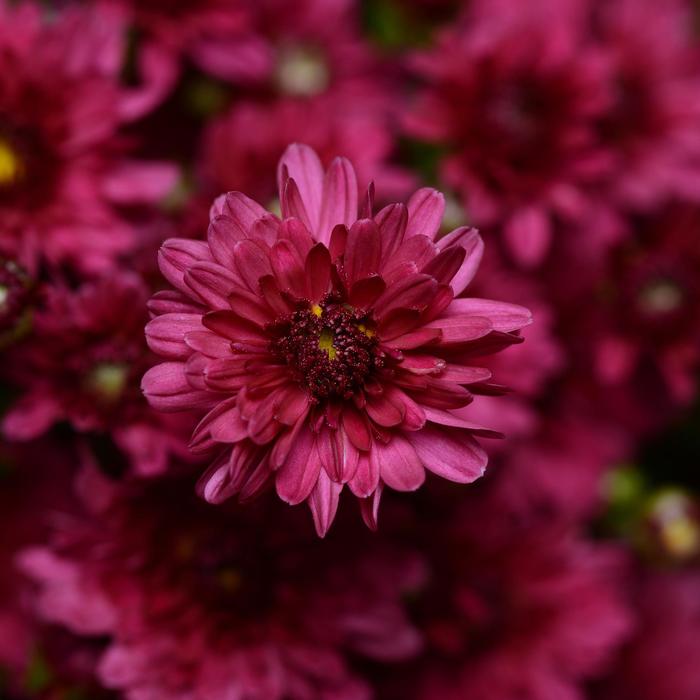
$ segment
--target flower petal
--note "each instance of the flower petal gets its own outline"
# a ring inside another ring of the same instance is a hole
[[[307,426],[303,426],[292,442],[284,462],[277,472],[276,479],[276,489],[279,496],[286,502],[293,505],[303,502],[309,495],[315,486],[321,472],[321,463],[315,447],[315,437]]]
[[[306,145],[296,143],[287,147],[279,162],[277,175],[279,195],[282,201],[287,177],[295,180],[302,201],[312,223],[311,230],[315,232],[319,221],[323,196],[324,180],[324,172],[322,164],[315,151]]]
[[[445,250],[450,247],[459,246],[466,251],[464,259],[459,269],[452,279],[450,284],[456,297],[462,293],[472,280],[480,264],[484,250],[483,240],[476,229],[468,227],[463,227],[454,230],[439,240],[437,244],[440,250]]]
[[[141,388],[149,403],[158,410],[169,411],[192,410],[209,406],[215,400],[209,392],[196,390],[191,387],[185,375],[185,365],[180,362],[166,362],[155,366],[148,370],[142,379]]]
[[[409,441],[399,434],[395,434],[386,445],[376,440],[370,452],[370,458],[376,461],[381,479],[389,486],[398,491],[413,491],[420,487],[425,480],[425,469],[415,450]]]
[[[331,164],[325,176],[323,191],[323,196],[318,227],[314,232],[318,241],[328,244],[332,230],[338,224],[344,224],[349,227],[356,221],[358,210],[358,187],[355,172],[351,163],[345,158],[335,158]]]
[[[336,514],[339,500],[339,496],[342,490],[342,485],[332,481],[326,474],[324,470],[320,471],[315,487],[311,493],[308,503],[312,513],[317,534],[323,538],[326,534],[332,523]]]
[[[344,262],[344,268],[350,285],[357,280],[370,276],[378,272],[381,250],[380,245],[379,232],[375,223],[368,219],[356,221],[349,230],[345,251]]]
[[[197,331],[203,331],[200,314],[184,314],[170,313],[157,317],[149,322],[145,329],[146,340],[150,349],[157,354],[167,358],[176,359],[185,359],[192,353],[192,349],[185,343],[185,337],[188,332]]]
[[[445,200],[443,195],[435,189],[429,188],[422,188],[415,192],[408,201],[408,223],[406,233],[406,237],[417,235],[424,235],[433,240],[439,230],[445,210]]]
[[[518,330],[532,323],[532,314],[529,309],[519,305],[485,299],[473,298],[455,299],[450,305],[447,312],[447,316],[459,315],[487,317],[491,322],[494,330],[505,332],[510,332]]]
[[[487,462],[487,455],[477,442],[464,431],[453,429],[445,429],[432,425],[428,425],[422,430],[407,434],[407,438],[414,448],[425,468],[442,477],[458,483],[469,483],[483,476]]]

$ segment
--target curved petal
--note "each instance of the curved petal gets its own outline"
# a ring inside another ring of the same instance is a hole
[[[408,212],[408,223],[406,233],[406,237],[417,235],[424,235],[433,240],[439,230],[445,210],[445,200],[443,194],[431,188],[421,188],[412,195],[407,204]]]
[[[315,232],[318,227],[323,197],[324,179],[324,170],[320,160],[314,150],[306,145],[295,143],[287,147],[279,162],[277,176],[280,201],[283,201],[288,178],[292,178],[296,183],[299,195],[311,224],[310,229]]]
[[[342,490],[342,485],[331,480],[326,474],[324,470],[321,470],[315,487],[311,493],[308,501],[312,514],[317,534],[323,538],[332,524],[336,514],[339,500],[339,496]]]
[[[354,168],[347,158],[335,158],[326,173],[324,182],[320,215],[317,228],[314,232],[318,241],[328,244],[333,228],[338,224],[343,224],[349,227],[357,220],[358,208],[358,186]]]
[[[370,453],[370,459],[376,460],[381,479],[390,487],[398,491],[413,491],[419,488],[425,480],[425,469],[414,448],[408,440],[399,434],[393,435],[387,445],[376,440]]]
[[[487,455],[477,442],[464,431],[455,429],[444,429],[432,424],[419,431],[407,434],[407,438],[412,445],[425,468],[446,479],[460,483],[470,483],[484,475],[487,462]]]
[[[454,300],[447,309],[446,316],[453,316],[461,315],[468,316],[476,316],[488,318],[494,330],[505,332],[510,332],[518,330],[532,323],[532,314],[529,309],[519,305],[479,298],[464,298]]]
[[[305,424],[294,437],[284,462],[277,472],[276,479],[276,489],[279,496],[286,502],[293,505],[303,502],[309,495],[315,486],[321,470],[321,463],[315,447],[315,437]]]

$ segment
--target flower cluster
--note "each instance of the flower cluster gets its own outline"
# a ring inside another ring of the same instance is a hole
[[[700,483],[696,469],[700,448],[700,7],[695,0],[51,0],[0,0],[0,503],[5,535],[0,541],[0,697],[23,700],[697,700],[700,695]]]

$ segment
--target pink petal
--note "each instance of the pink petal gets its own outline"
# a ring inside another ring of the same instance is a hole
[[[238,286],[228,297],[229,307],[240,316],[262,327],[274,320],[275,314],[263,300],[260,296]]]
[[[276,406],[275,419],[285,425],[291,426],[297,423],[299,419],[305,416],[308,411],[310,403],[308,394],[301,388],[293,384],[290,384],[278,390],[278,402]]]
[[[197,494],[209,503],[220,504],[236,493],[236,486],[233,480],[231,471],[230,462],[232,454],[229,449],[221,454],[219,458],[204,472],[198,481],[196,488]]]
[[[185,272],[184,281],[194,295],[211,309],[225,309],[229,307],[228,298],[232,291],[239,286],[238,279],[218,263],[210,262],[198,262],[193,265]]]
[[[197,262],[202,261],[211,261],[212,257],[208,246],[205,242],[177,238],[165,241],[159,250],[158,261],[160,269],[165,278],[175,287],[189,296],[191,292],[184,283],[184,274],[187,269]]]
[[[392,258],[399,249],[404,239],[408,218],[408,212],[405,205],[401,204],[391,204],[383,209],[375,216],[374,220],[378,227],[380,235],[381,245],[381,255],[382,269],[391,262]]]
[[[428,425],[422,430],[407,434],[408,439],[425,467],[439,476],[458,483],[469,483],[484,475],[487,462],[487,455],[475,440],[461,430],[439,428],[433,425]]]
[[[154,408],[164,411],[174,411],[195,409],[209,406],[212,400],[210,393],[193,389],[187,380],[185,373],[185,364],[178,362],[167,362],[155,366],[148,370],[142,379],[141,388],[148,401]]]
[[[314,443],[315,439],[308,426],[304,426],[295,437],[283,464],[277,472],[276,481],[276,489],[280,498],[291,505],[295,505],[305,500],[309,496],[320,476],[321,464]]]
[[[378,229],[373,221],[366,219],[355,222],[350,229],[346,244],[344,260],[344,268],[350,284],[359,279],[364,278],[376,273],[379,269],[380,251],[380,242]]]
[[[280,227],[280,222],[278,218],[271,214],[267,213],[255,221],[249,234],[249,239],[258,241],[266,246],[270,246],[278,239]]]
[[[372,218],[374,209],[375,193],[375,187],[374,182],[370,182],[365,193],[364,197],[360,206],[359,218]]]
[[[202,323],[205,327],[223,337],[233,341],[247,343],[266,345],[269,341],[268,337],[260,327],[244,318],[232,311],[223,310],[210,312],[204,315],[202,319]]]
[[[359,453],[359,458],[357,468],[353,477],[349,482],[349,487],[353,494],[360,498],[365,498],[371,495],[377,487],[379,482],[379,466],[376,459],[371,459],[369,453]]]
[[[297,218],[287,218],[280,224],[278,232],[278,240],[284,239],[290,242],[302,261],[305,260],[307,255],[314,245],[315,242],[310,233],[308,228]]]
[[[308,293],[310,301],[320,301],[328,291],[331,273],[331,259],[330,254],[325,245],[319,243],[310,250],[305,261],[305,273]]]
[[[337,261],[340,256],[344,255],[347,243],[348,229],[345,225],[339,224],[332,230],[328,247],[333,262]]]
[[[320,471],[315,487],[311,493],[308,503],[311,510],[314,521],[316,531],[319,537],[324,537],[331,525],[336,515],[342,485],[332,481],[326,474],[324,470]]]
[[[234,253],[234,258],[237,271],[241,278],[254,293],[258,292],[260,278],[272,273],[268,255],[263,247],[257,242],[250,240],[246,240],[237,244]]]
[[[203,328],[201,331],[190,331],[184,336],[184,341],[191,350],[201,353],[211,358],[221,358],[230,356],[232,351],[230,341],[219,336]]]
[[[265,275],[259,279],[260,290],[267,304],[275,314],[284,316],[291,311],[291,307],[283,297],[280,292],[279,286],[276,281],[273,275]]]
[[[304,260],[291,242],[286,239],[281,239],[272,246],[270,254],[270,261],[272,269],[281,291],[289,291],[298,297],[304,297],[305,290]]]
[[[203,309],[202,305],[198,302],[194,301],[189,297],[176,290],[162,290],[155,293],[147,303],[147,308],[152,316],[161,315],[167,313],[201,313]]]
[[[518,330],[532,323],[532,313],[526,308],[518,305],[484,299],[472,298],[455,299],[448,308],[447,316],[453,316],[457,315],[478,316],[488,318],[494,330],[505,332],[510,332]]]
[[[383,488],[382,482],[380,481],[372,496],[365,498],[360,501],[360,509],[363,520],[369,529],[373,531],[376,531],[378,523],[378,511],[381,499]]]
[[[402,350],[414,349],[438,341],[443,334],[439,328],[422,328],[382,343],[390,348]]]
[[[380,319],[395,308],[416,309],[421,310],[425,308],[436,290],[437,284],[433,278],[422,274],[409,275],[389,286],[376,302],[377,318]]]
[[[442,379],[460,384],[471,384],[486,381],[491,378],[492,374],[488,369],[477,367],[465,366],[449,363],[440,375]]]
[[[370,453],[370,459],[376,460],[381,479],[389,486],[398,491],[413,491],[420,487],[425,480],[425,470],[416,452],[408,440],[399,434],[395,434],[387,444],[383,444],[378,441],[375,442]]]
[[[465,257],[460,268],[454,276],[450,284],[456,297],[462,293],[472,280],[478,269],[483,255],[484,247],[483,240],[475,228],[463,227],[451,232],[439,240],[437,244],[442,251],[450,247],[457,246],[465,249]]]
[[[464,261],[467,252],[461,247],[450,247],[442,251],[426,265],[421,270],[424,274],[428,274],[435,278],[439,284],[449,284],[453,278],[460,269]]]
[[[304,203],[300,194],[296,183],[293,179],[289,179],[285,186],[281,201],[281,211],[284,218],[294,218],[300,221],[308,230],[313,231],[315,230],[314,222],[310,219],[309,215],[305,208]]]
[[[388,400],[382,393],[378,395],[367,395],[365,407],[368,415],[376,424],[386,427],[390,427],[398,425],[403,421],[404,415],[401,404],[395,404]]]
[[[427,236],[416,235],[404,242],[401,246],[383,266],[382,271],[382,276],[386,279],[387,284],[391,284],[401,279],[407,263],[414,263],[416,271],[421,270],[438,254],[438,248]]]
[[[105,194],[110,199],[119,204],[152,204],[166,197],[176,186],[179,175],[178,169],[174,165],[154,162],[147,163],[131,161],[122,163],[112,167],[104,181]]]
[[[343,427],[347,433],[350,440],[358,450],[366,451],[370,449],[372,442],[368,423],[366,417],[351,405],[346,405],[343,411]]]
[[[2,433],[11,440],[31,440],[41,435],[51,427],[54,422],[64,417],[64,413],[60,405],[54,400],[40,394],[28,394],[15,403],[2,419]]]
[[[185,343],[185,337],[188,332],[195,331],[202,331],[201,315],[195,314],[165,314],[150,321],[145,328],[146,339],[150,349],[157,354],[173,359],[186,359],[192,352],[191,348]]]
[[[246,422],[242,418],[236,403],[236,396],[219,403],[208,413],[203,417],[193,432],[189,448],[195,451],[203,451],[211,447],[210,442],[234,443],[244,439],[248,434]]]
[[[215,260],[223,266],[232,269],[234,265],[234,252],[236,243],[248,237],[244,233],[229,216],[216,216],[210,223],[207,234],[207,240],[212,254]]]
[[[524,266],[533,267],[539,264],[545,256],[549,247],[551,236],[551,226],[546,214],[541,208],[532,206],[516,211],[505,225],[504,232],[505,238],[515,259]]]
[[[384,342],[404,335],[412,331],[421,324],[421,315],[419,311],[412,309],[399,308],[393,310],[386,315],[382,317],[377,328],[379,338]]]
[[[304,144],[291,144],[284,152],[279,162],[277,178],[280,197],[282,202],[286,184],[285,177],[292,178],[296,183],[300,197],[312,223],[309,230],[316,231],[320,216],[323,196],[324,178],[324,171],[320,160],[314,150]]]
[[[348,296],[348,299],[351,305],[357,308],[367,309],[372,306],[377,299],[384,291],[386,287],[384,280],[379,275],[372,275],[372,276],[357,280],[353,283]]]
[[[408,224],[406,232],[406,237],[417,235],[424,235],[433,240],[439,230],[445,210],[445,203],[444,196],[436,190],[429,188],[422,188],[415,192],[408,201]]]
[[[317,448],[322,464],[330,478],[334,481],[341,483],[345,483],[354,477],[358,464],[359,453],[349,439],[345,431],[341,429],[323,429],[317,437]]]
[[[504,437],[502,433],[484,427],[466,420],[449,411],[425,406],[424,410],[426,417],[429,422],[451,427],[463,429],[468,431],[473,434],[489,438],[500,438]]]
[[[484,317],[459,315],[435,320],[427,324],[427,328],[438,328],[442,331],[441,344],[443,345],[451,343],[462,343],[472,341],[481,338],[491,332],[493,328],[490,320]]]
[[[240,192],[229,192],[224,197],[222,208],[222,213],[231,219],[233,225],[239,230],[243,237],[250,237],[252,227],[259,218],[269,216],[267,211],[257,202]]]
[[[318,227],[314,232],[318,241],[327,244],[330,240],[331,231],[338,224],[343,224],[349,227],[356,221],[358,208],[358,187],[355,172],[351,163],[345,158],[335,158],[331,164],[325,178],[322,203]]]
[[[385,392],[386,398],[399,408],[403,416],[401,427],[405,430],[412,431],[421,429],[425,425],[426,417],[424,409],[397,386],[390,386],[385,388]]]

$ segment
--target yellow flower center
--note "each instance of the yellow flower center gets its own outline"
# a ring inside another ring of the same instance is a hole
[[[303,47],[289,47],[282,51],[277,68],[277,82],[282,91],[290,95],[306,97],[313,96],[321,93],[327,88],[330,78],[329,69],[321,54],[311,49]]]
[[[88,378],[88,387],[103,401],[107,403],[114,403],[120,399],[126,387],[128,375],[128,368],[124,365],[116,363],[102,363],[95,366]]]
[[[9,185],[15,182],[21,176],[22,170],[22,164],[17,154],[6,140],[0,139],[0,185]]]
[[[329,328],[324,328],[321,333],[318,340],[318,347],[327,353],[329,360],[334,360],[337,355],[337,350],[333,345],[334,337],[333,333]]]

